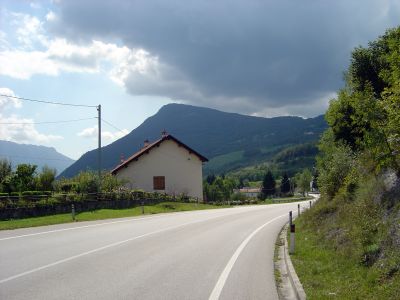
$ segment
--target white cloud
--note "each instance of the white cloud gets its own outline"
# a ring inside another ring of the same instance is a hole
[[[52,22],[50,21],[55,21],[57,19],[57,15],[52,11],[49,11],[46,15],[46,17],[45,17],[47,21]]]
[[[46,45],[47,41],[47,38],[44,33],[43,24],[37,17],[28,14],[18,13],[11,13],[12,19],[11,23],[15,28],[15,35],[19,43],[21,48],[26,49],[32,49],[38,46]]]
[[[17,115],[6,116],[4,113],[8,108],[20,108],[22,105],[21,101],[15,98],[7,97],[0,96],[0,140],[5,140],[17,142],[22,143],[38,143],[36,144],[48,143],[52,141],[62,139],[62,137],[58,135],[47,135],[39,132],[35,127],[34,120],[29,118],[23,118]],[[16,96],[14,92],[10,89],[5,87],[0,87],[0,95]]]
[[[9,117],[5,117],[0,114],[0,123],[2,123],[0,127],[0,139],[22,143],[35,143],[40,144],[45,143],[49,143],[55,140],[63,139],[63,137],[58,135],[48,135],[41,133],[35,128],[34,124],[29,124],[35,121],[32,119],[24,118],[14,115]],[[9,124],[3,124],[7,122]]]
[[[5,109],[9,107],[20,108],[21,106],[21,101],[15,98],[9,97],[0,96],[0,113]],[[0,87],[0,94],[2,95],[15,96],[15,94],[11,89],[4,87]]]
[[[124,136],[130,132],[126,128],[121,131],[112,132],[108,131],[103,131],[103,129],[101,133],[102,139],[103,139],[110,142],[118,139]],[[77,136],[85,138],[93,138],[93,139],[97,138],[98,134],[98,129],[96,124],[92,127],[86,128],[81,131],[82,132],[77,133]]]
[[[143,49],[130,49],[126,47],[119,47],[115,44],[93,40],[90,44],[83,46],[70,43],[64,39],[54,39],[48,41],[46,50],[42,51],[19,50],[17,49],[0,51],[0,74],[20,79],[28,79],[37,74],[56,76],[61,72],[77,72],[96,73],[102,71],[109,75],[112,80],[122,86],[129,75],[133,72],[145,76],[150,76],[154,77],[158,72],[157,68],[158,64],[157,58],[152,56]]]

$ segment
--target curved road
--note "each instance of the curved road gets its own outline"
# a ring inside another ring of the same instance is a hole
[[[129,218],[67,224],[0,232],[0,299],[278,299],[274,277],[273,258],[275,240],[281,228],[288,219],[288,211],[297,212],[297,203],[253,206],[164,214],[134,218]],[[303,202],[302,206],[306,207],[309,202]]]

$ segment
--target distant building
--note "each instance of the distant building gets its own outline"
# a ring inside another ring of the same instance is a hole
[[[209,160],[171,135],[163,132],[162,137],[153,143],[146,140],[142,149],[114,168],[111,173],[118,178],[127,180],[126,186],[133,189],[140,189],[150,192],[159,192],[174,195],[178,195],[183,194],[203,200],[202,173],[202,165]]]
[[[256,188],[244,187],[240,189],[235,189],[234,191],[235,193],[239,193],[244,195],[248,198],[256,198],[260,195],[261,191],[261,188]]]

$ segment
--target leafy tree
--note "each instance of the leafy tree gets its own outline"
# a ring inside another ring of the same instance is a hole
[[[37,190],[48,191],[53,190],[53,184],[55,179],[56,173],[56,169],[53,169],[46,166],[45,165],[42,169],[41,173],[37,176]]]
[[[264,177],[262,185],[262,191],[261,189],[262,196],[264,199],[269,196],[274,195],[276,191],[276,183],[271,171],[267,171],[267,172]]]
[[[376,161],[376,170],[392,168],[400,175],[399,130],[400,108],[399,104],[400,86],[400,54],[399,50],[400,44],[400,27],[386,31],[384,35],[375,41],[370,43],[367,48],[360,47],[354,50],[346,79],[346,88],[339,92],[337,99],[332,101],[326,115],[327,122],[330,126],[336,143],[348,146],[354,152],[369,156],[372,160]]]
[[[284,173],[283,177],[281,181],[281,185],[280,188],[281,192],[285,194],[290,192],[290,183],[287,173]]]
[[[115,191],[117,189],[126,183],[127,181],[123,179],[119,179],[115,176],[108,172],[104,172],[102,175],[102,183],[101,188],[102,186],[102,191],[109,192]]]
[[[318,169],[314,169],[313,175],[312,178],[312,184],[311,188],[314,190],[318,190],[318,178],[319,174]]]
[[[208,184],[213,184],[216,178],[217,177],[213,174],[211,174],[207,176],[206,180]]]
[[[298,188],[303,195],[304,197],[306,193],[310,191],[310,184],[312,179],[312,175],[310,171],[307,169],[306,169],[301,173],[296,174],[296,180]]]
[[[238,183],[234,178],[228,177],[223,178],[217,175],[211,184],[206,179],[203,184],[203,188],[205,197],[208,201],[217,202],[226,201],[230,200],[234,188],[237,187]]]
[[[6,159],[2,159],[1,161],[0,159],[0,191],[3,191],[4,189],[3,182],[8,175],[9,177],[12,173],[11,163]]]
[[[30,190],[34,189],[35,185],[35,174],[37,166],[36,165],[24,164],[20,164],[17,166],[16,173],[15,171],[16,176],[14,177],[15,183],[14,183],[17,188],[18,191],[23,191]]]
[[[91,171],[84,171],[86,172],[81,172],[76,176],[75,176],[73,180],[76,181],[77,185],[75,186],[76,190],[75,191],[79,193],[96,193],[98,190],[98,177],[96,173]]]

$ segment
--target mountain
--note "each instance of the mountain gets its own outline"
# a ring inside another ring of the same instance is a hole
[[[212,109],[180,104],[169,104],[164,106],[154,115],[145,120],[141,125],[122,138],[102,148],[102,164],[104,169],[111,169],[119,163],[121,155],[126,158],[141,148],[144,140],[149,139],[150,141],[158,139],[164,129],[186,144],[211,160],[209,166],[216,163],[212,161],[227,155],[239,156],[241,160],[254,161],[253,157],[262,157],[272,152],[281,150],[286,146],[316,141],[327,126],[323,116],[306,119],[291,116],[271,118],[256,117],[224,112]],[[77,161],[65,170],[60,176],[69,177],[76,175],[80,170],[97,169],[97,150],[93,150],[86,153]],[[205,173],[211,167],[206,165]],[[212,170],[218,171],[218,168]]]
[[[13,167],[19,164],[24,163],[34,164],[38,166],[38,170],[39,170],[46,165],[51,168],[55,168],[58,174],[62,172],[66,168],[71,165],[75,161],[70,158],[58,152],[52,147],[41,146],[26,144],[20,144],[13,142],[0,140],[0,159],[7,159],[11,162]]]

